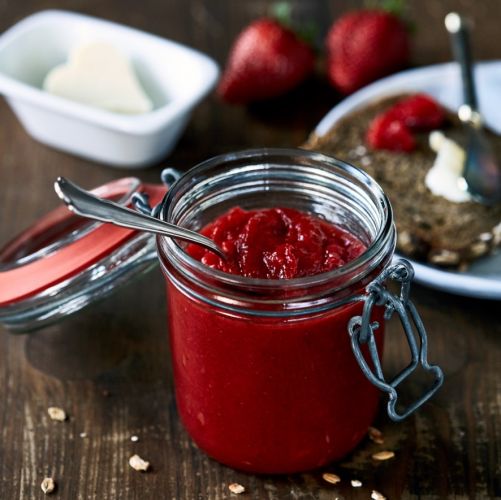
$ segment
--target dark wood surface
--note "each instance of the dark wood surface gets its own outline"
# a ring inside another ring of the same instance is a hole
[[[399,425],[389,422],[382,408],[377,423],[387,437],[383,447],[366,440],[344,461],[313,473],[274,477],[246,475],[220,465],[196,449],[179,422],[174,404],[166,327],[165,296],[159,269],[85,312],[31,335],[12,335],[0,326],[0,499],[42,499],[40,484],[44,476],[53,476],[58,486],[54,498],[75,499],[229,499],[228,483],[239,482],[247,488],[242,498],[367,499],[374,488],[391,498],[501,498],[501,326],[498,302],[462,298],[416,286],[412,293],[430,334],[430,358],[445,369],[446,381],[438,396],[414,416]],[[161,163],[184,169],[217,153],[255,146],[298,146],[322,116],[340,97],[318,76],[285,98],[248,108],[226,106],[210,96],[198,109],[173,155]],[[29,138],[3,100],[0,104],[0,243],[4,243],[18,231],[57,204],[51,185],[56,176],[65,175],[89,188],[127,173],[49,149]],[[249,0],[189,1],[69,0],[59,2],[57,6],[125,23],[197,47],[223,63],[231,40],[246,22],[265,12],[268,2]],[[499,58],[499,26],[501,11],[499,0],[464,1],[409,0],[409,15],[415,27],[413,63],[419,65],[449,60],[448,40],[442,28],[443,14],[455,7],[475,20],[475,52],[479,59]],[[292,1],[297,17],[316,19],[322,35],[333,17],[361,1]],[[0,3],[0,31],[37,10],[55,6],[46,0],[6,1]],[[405,352],[397,325],[390,324],[386,347],[386,369],[393,370],[402,365]],[[152,462],[152,471],[143,475],[128,466],[128,457],[135,452]],[[70,414],[64,424],[48,419],[47,406],[61,406]],[[374,463],[369,456],[380,447],[393,450],[397,457],[384,463]],[[335,471],[345,480],[336,487],[321,480],[323,471]],[[156,181],[161,165],[137,173],[143,180]],[[414,395],[427,384],[418,377],[407,389]],[[363,487],[355,490],[348,482],[352,477],[362,480]],[[139,442],[130,442],[131,435],[139,436]]]

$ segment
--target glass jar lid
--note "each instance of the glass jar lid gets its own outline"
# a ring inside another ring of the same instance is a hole
[[[13,331],[26,331],[33,330],[77,311],[97,299],[109,293],[132,277],[145,272],[155,265],[156,259],[155,241],[152,235],[108,224],[92,222],[75,215],[64,206],[60,206],[44,216],[14,238],[0,250],[0,322]],[[165,193],[165,187],[160,185],[142,184],[137,178],[129,177],[113,181],[94,189],[92,193],[125,206],[130,205],[133,194],[141,192],[148,195],[152,203],[159,203]]]

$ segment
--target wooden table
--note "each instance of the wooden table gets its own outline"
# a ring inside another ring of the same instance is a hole
[[[254,476],[236,472],[206,457],[194,446],[178,420],[173,395],[166,327],[165,300],[162,279],[158,269],[87,312],[39,332],[26,335],[13,335],[0,327],[0,499],[43,498],[39,485],[45,476],[52,476],[58,482],[54,498],[75,499],[215,499],[230,498],[228,483],[237,482],[247,487],[243,498],[263,499],[312,498],[369,498],[373,488],[391,498],[501,498],[501,326],[498,302],[462,298],[416,286],[412,293],[430,334],[430,358],[444,368],[447,380],[438,395],[418,413],[400,425],[389,422],[382,409],[376,423],[385,434],[385,448],[396,451],[395,459],[376,464],[369,457],[379,447],[367,440],[345,460],[317,472],[280,477]],[[298,145],[339,97],[319,76],[285,98],[248,108],[227,106],[210,97],[199,108],[173,155],[157,166],[137,173],[143,180],[156,181],[163,164],[185,169],[217,153],[249,147]],[[58,204],[51,185],[56,176],[65,175],[88,188],[127,174],[123,171],[109,168],[52,150],[28,137],[4,102],[0,102],[0,194],[1,206],[0,243],[4,243],[19,230]],[[68,0],[59,2],[59,6],[126,23],[204,50],[223,64],[231,40],[246,22],[265,12],[268,2],[226,0],[212,1],[103,0],[90,2]],[[409,0],[409,13],[415,25],[414,62],[421,65],[449,59],[448,40],[442,28],[443,15],[457,4],[451,0],[442,2]],[[476,21],[476,53],[479,58],[497,58],[500,5],[498,0],[463,0],[460,7]],[[336,14],[361,3],[353,1],[315,2],[293,1],[298,17],[316,19],[322,34]],[[0,6],[0,29],[5,29],[26,15],[49,6],[43,0],[28,0],[21,2],[5,1]],[[392,370],[403,363],[403,343],[397,324],[390,324],[386,347],[386,368]],[[152,462],[152,471],[143,475],[129,468],[128,459],[135,452]],[[62,424],[48,419],[47,406],[62,406],[70,418]],[[336,487],[320,479],[323,471],[335,471],[345,480]],[[427,381],[419,377],[407,388],[412,395],[425,387]],[[355,489],[348,484],[351,478],[361,479],[364,487]],[[131,435],[139,436],[139,442],[131,442]]]

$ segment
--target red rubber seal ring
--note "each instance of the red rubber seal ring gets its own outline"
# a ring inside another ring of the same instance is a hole
[[[52,287],[68,279],[94,264],[111,253],[125,242],[138,233],[138,231],[103,223],[97,223],[94,228],[75,240],[69,242],[48,255],[26,263],[9,267],[4,265],[5,271],[0,270],[0,308],[23,300]],[[5,263],[33,238],[64,224],[76,216],[65,207],[61,206],[50,212],[7,244],[0,252],[0,262]],[[91,191],[95,194],[105,198],[114,198],[121,195],[126,195],[130,191],[131,179],[125,178],[104,185]],[[139,185],[136,192],[143,192],[149,195],[150,203],[154,206],[161,201],[166,191],[165,186],[149,184]]]

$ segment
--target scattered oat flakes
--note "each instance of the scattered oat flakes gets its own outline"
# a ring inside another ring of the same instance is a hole
[[[323,475],[322,473],[322,478],[327,482],[332,484],[336,484],[340,482],[341,480],[341,478],[337,475],[333,473],[324,473]]]
[[[371,499],[376,500],[386,500],[386,497],[382,494],[379,492],[375,490],[372,490],[371,497]]]
[[[136,435],[132,435],[130,438],[131,441],[133,442],[137,442],[139,441],[139,437]]]
[[[142,459],[139,455],[135,454],[136,455],[131,456],[129,460],[129,465],[134,469],[138,471],[142,471],[146,472],[149,468],[150,467],[150,463],[149,462]]]
[[[369,427],[368,434],[369,434],[369,438],[374,442],[378,444],[383,444],[384,440],[382,432],[378,429],[374,427]]]
[[[67,416],[64,410],[58,407],[49,407],[47,411],[48,411],[49,416],[52,420],[61,421],[61,422],[66,420]]]
[[[354,487],[357,488],[362,486],[362,482],[358,480],[351,480],[351,484],[353,488]]]
[[[236,483],[231,483],[228,487],[231,493],[236,494],[240,494],[245,492],[245,488],[243,485]]]
[[[47,478],[44,478],[41,484],[41,488],[44,494],[48,494],[52,493],[55,489],[56,484],[54,480],[49,477],[45,477]]]
[[[87,433],[86,432],[82,432],[79,434],[81,438],[85,438],[87,437]]]
[[[375,453],[371,457],[375,460],[382,461],[390,459],[394,457],[395,453],[391,451],[386,450]]]

